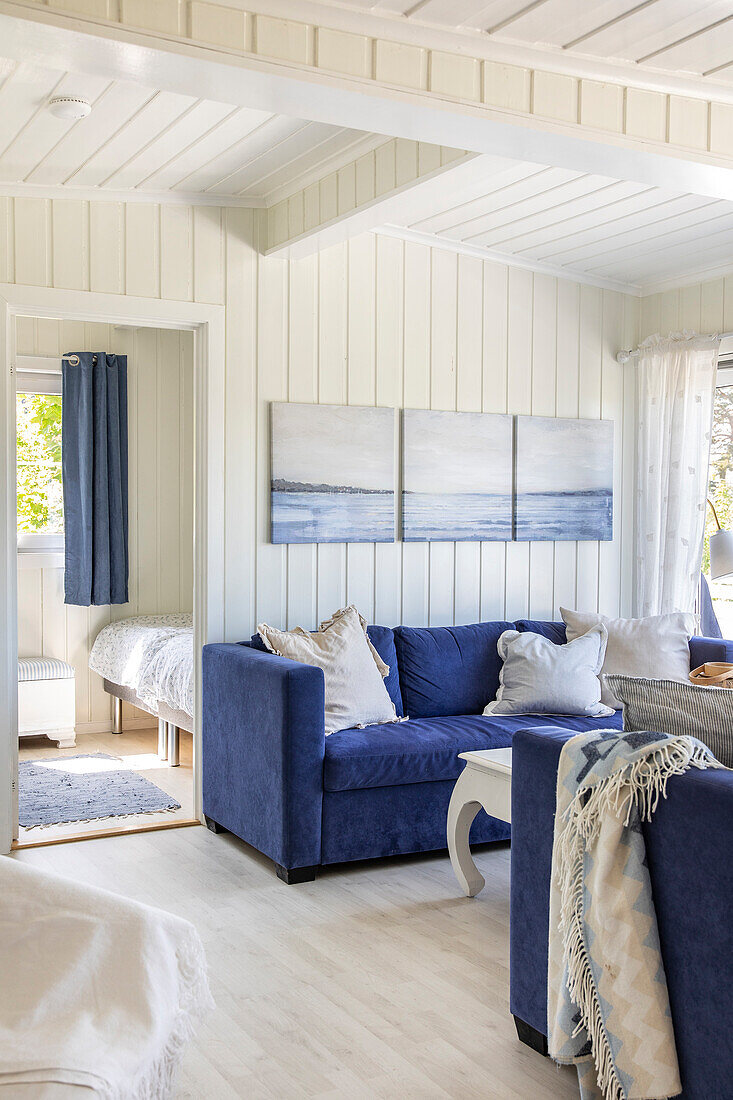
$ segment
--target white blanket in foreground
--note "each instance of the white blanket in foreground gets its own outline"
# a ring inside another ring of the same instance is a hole
[[[163,1100],[171,1095],[175,1073],[197,1022],[213,1007],[202,944],[194,926],[179,917],[27,866],[11,858],[0,857],[0,969],[4,994],[0,999],[0,1095],[22,1083],[36,1082],[85,1087],[91,1097],[107,1100]]]

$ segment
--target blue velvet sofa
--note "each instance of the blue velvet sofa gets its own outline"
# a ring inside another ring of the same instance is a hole
[[[733,852],[733,772],[692,770],[669,781],[667,799],[660,802],[651,822],[643,825],[682,1082],[684,1100],[728,1100],[733,1094]],[[562,745],[573,733],[564,728],[520,730],[513,741],[512,800],[510,1005],[520,1039],[543,1053],[547,1052],[547,967],[550,877],[557,768]],[[693,662],[706,649],[713,660],[711,643],[692,639]],[[730,660],[731,643],[717,641],[719,659]],[[729,647],[724,657],[720,648]]]
[[[385,683],[399,715],[409,715],[409,722],[342,731],[324,737],[324,683],[322,670],[267,653],[257,635],[249,642],[207,645],[203,653],[203,810],[210,829],[227,829],[272,859],[281,878],[290,883],[312,879],[321,865],[446,848],[446,812],[454,784],[463,767],[458,752],[509,746],[516,731],[529,725],[557,727],[558,717],[484,717],[481,712],[497,691],[500,667],[496,642],[504,629],[537,630],[560,645],[566,641],[564,624],[520,620],[437,628],[369,627],[370,639],[391,670]],[[480,812],[471,829],[471,843],[508,839],[509,825]],[[621,725],[619,713],[610,719],[562,718],[563,727],[575,731]],[[693,659],[699,664],[705,659],[698,648]]]

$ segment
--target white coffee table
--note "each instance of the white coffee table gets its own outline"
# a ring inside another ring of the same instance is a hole
[[[512,752],[511,747],[460,753],[459,758],[466,761],[466,766],[457,781],[449,804],[447,820],[447,842],[453,869],[460,885],[466,895],[472,898],[484,887],[485,881],[473,862],[469,844],[469,832],[474,819],[481,807],[491,816],[507,822],[511,821],[511,788]]]

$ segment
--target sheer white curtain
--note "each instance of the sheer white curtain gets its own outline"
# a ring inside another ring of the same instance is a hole
[[[705,520],[711,430],[719,338],[685,333],[665,337],[653,336],[641,344],[637,372],[638,414],[636,560],[636,613],[643,616],[693,610],[700,573]]]

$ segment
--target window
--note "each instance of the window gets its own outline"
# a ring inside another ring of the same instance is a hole
[[[733,530],[733,359],[721,359],[718,372],[718,380],[714,404],[710,462],[708,495],[717,512],[721,527],[727,530]],[[713,581],[710,577],[709,537],[718,529],[712,511],[708,507],[702,569],[709,582],[713,606],[724,637],[733,637],[733,577]]]
[[[62,400],[60,392],[47,392],[60,389],[60,379],[44,379],[39,383],[32,375],[20,372],[18,376],[16,403],[17,460],[17,528],[19,550],[57,550],[63,548],[63,502],[61,460],[61,416]]]

